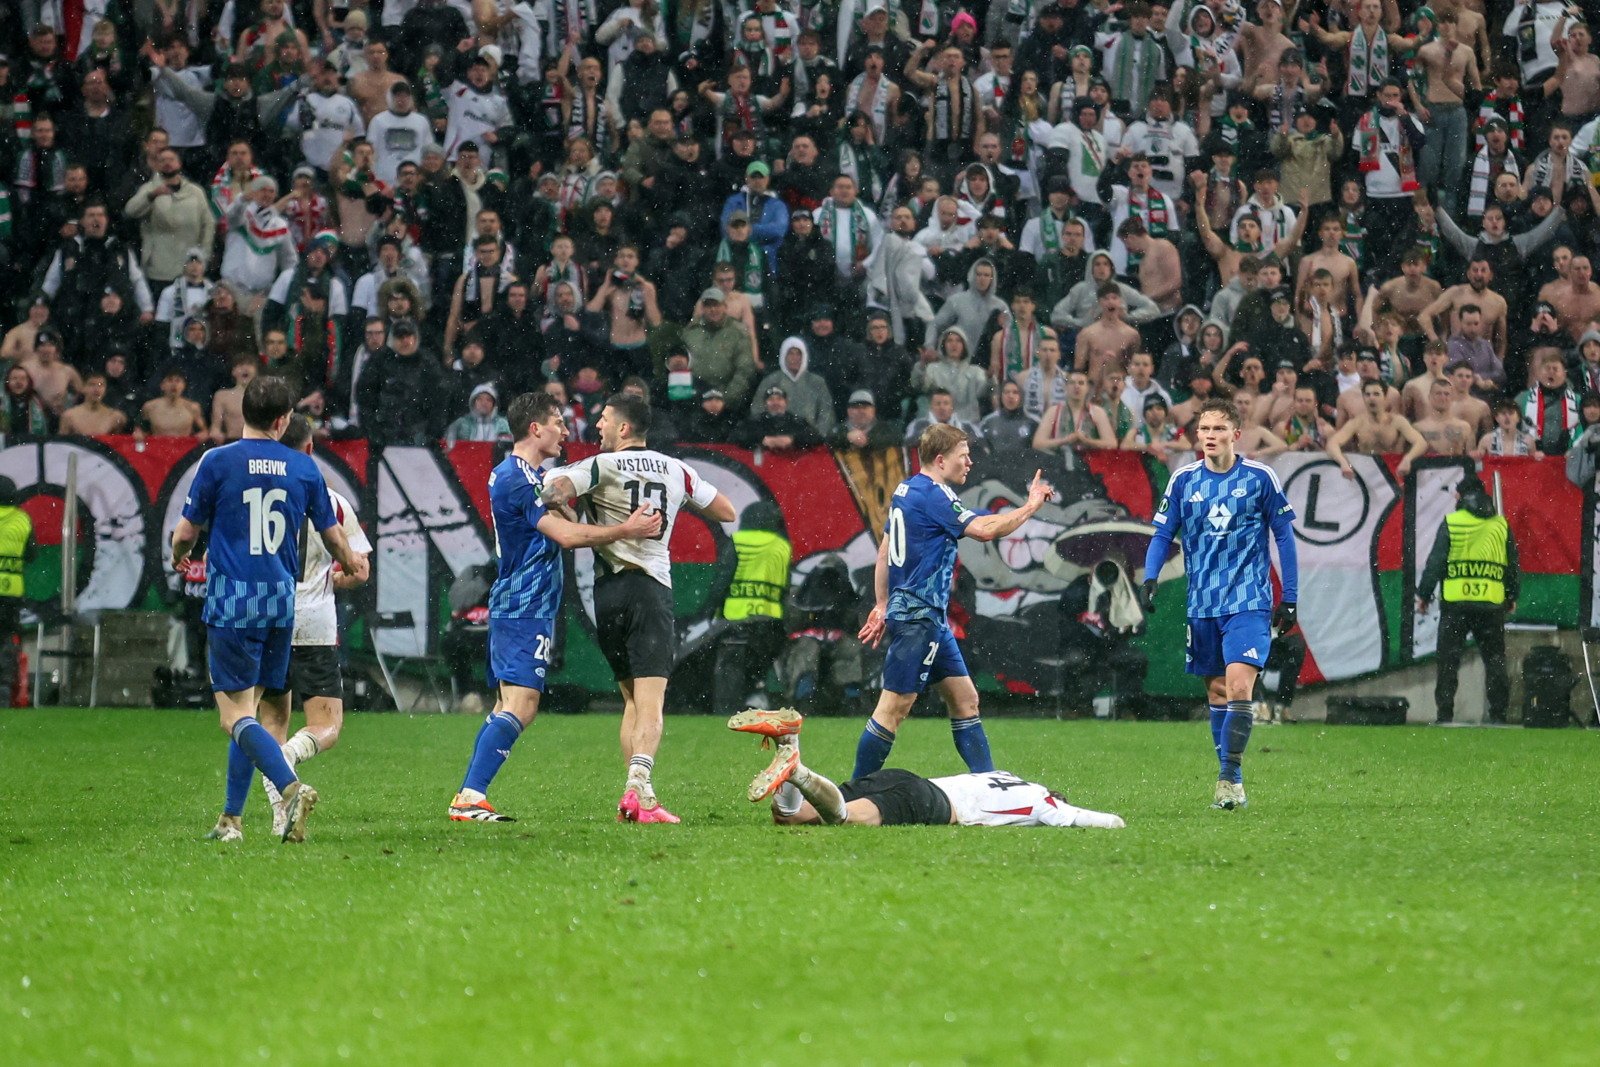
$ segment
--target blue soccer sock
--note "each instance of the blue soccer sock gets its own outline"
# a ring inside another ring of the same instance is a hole
[[[254,767],[248,756],[236,742],[229,740],[224,815],[242,816],[243,814],[254,772]]]
[[[1214,750],[1219,763],[1219,777],[1223,777],[1224,763],[1224,725],[1228,710],[1226,704],[1219,705],[1214,704],[1209,705],[1211,734],[1213,738]]]
[[[1236,784],[1242,783],[1241,761],[1249,739],[1254,719],[1252,701],[1229,701],[1223,728],[1223,748],[1222,777]]]
[[[521,722],[509,712],[501,711],[487,717],[476,738],[473,754],[461,788],[486,795],[494,778],[509,756],[511,749],[524,729]]]
[[[995,769],[981,716],[975,716],[970,718],[951,718],[950,723],[954,745],[967,766],[970,773],[987,773]]]
[[[851,775],[852,779],[858,779],[882,768],[889,755],[895,740],[895,733],[870,718],[858,742],[855,765]]]
[[[264,774],[281,793],[298,778],[285,758],[279,743],[253,716],[245,716],[237,721],[232,730],[233,740],[248,758],[250,762]]]

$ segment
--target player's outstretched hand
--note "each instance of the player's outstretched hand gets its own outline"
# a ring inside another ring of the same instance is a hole
[[[653,538],[658,536],[662,530],[663,515],[653,507],[645,505],[635,510],[622,525],[626,538]]]
[[[858,640],[869,647],[875,649],[879,646],[885,631],[885,624],[886,610],[880,606],[875,606],[871,611],[867,619],[858,632]]]
[[[1053,487],[1042,478],[1042,469],[1037,469],[1034,477],[1030,484],[1028,492],[1028,504],[1036,510],[1044,503],[1050,500],[1054,493]]]
[[[1158,583],[1156,579],[1148,579],[1142,584],[1141,597],[1141,607],[1146,614],[1152,614],[1156,611],[1155,596]]]
[[[1293,630],[1297,624],[1297,605],[1293,602],[1284,601],[1279,603],[1273,615],[1273,625],[1279,634],[1286,634]]]

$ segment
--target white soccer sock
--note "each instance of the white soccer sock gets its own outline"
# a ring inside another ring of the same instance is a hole
[[[310,759],[317,755],[320,749],[314,737],[307,728],[303,728],[291,737],[282,747],[285,756],[292,766]]]
[[[628,786],[637,790],[645,795],[651,795],[653,791],[651,776],[653,768],[653,757],[643,754],[635,754],[629,758],[627,782]]]
[[[786,817],[796,815],[803,805],[803,796],[792,782],[786,782],[777,789],[774,797],[774,801],[777,812],[781,815]]]
[[[789,781],[814,807],[824,822],[830,824],[840,824],[846,821],[846,803],[838,786],[821,774],[813,771],[801,764],[791,774]]]

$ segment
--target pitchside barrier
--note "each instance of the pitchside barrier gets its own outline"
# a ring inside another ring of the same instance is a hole
[[[980,456],[960,496],[972,508],[1004,508],[1021,501],[1036,468],[1057,487],[1058,497],[1011,537],[990,543],[961,542],[952,615],[971,667],[985,686],[1025,696],[1055,687],[1063,593],[1105,560],[1115,564],[1129,594],[1142,580],[1149,521],[1168,472],[1137,453],[1096,451],[1074,456],[1018,451]],[[1421,460],[1403,483],[1395,475],[1396,457],[1352,456],[1353,479],[1320,453],[1294,453],[1269,461],[1294,507],[1300,567],[1300,623],[1309,649],[1301,679],[1307,684],[1362,676],[1432,655],[1438,616],[1416,615],[1410,591],[1467,462],[1442,459]],[[182,593],[166,549],[203,446],[190,439],[106,437],[17,444],[0,451],[0,473],[15,480],[44,549],[26,574],[29,599],[60,604],[63,573],[71,579],[76,613],[131,609],[172,611]],[[373,640],[390,657],[433,657],[449,615],[448,594],[453,579],[493,560],[486,478],[501,453],[493,444],[373,449],[357,440],[321,446],[316,457],[331,485],[355,502],[375,547],[373,584],[356,596],[357,618],[408,619],[411,625],[349,629],[352,644]],[[842,557],[866,597],[889,494],[915,461],[902,450],[757,454],[724,446],[685,446],[672,450],[730,498],[738,512],[763,499],[779,504],[793,548],[791,587],[830,553]],[[1599,527],[1593,487],[1586,493],[1566,482],[1562,459],[1487,459],[1484,477],[1499,473],[1504,511],[1518,540],[1524,577],[1515,620],[1573,626],[1600,623],[1600,601],[1592,577]],[[672,537],[674,587],[684,648],[704,643],[733,570],[732,531],[683,512]],[[1136,597],[1115,595],[1105,626],[1145,628],[1138,640],[1151,661],[1147,689],[1154,694],[1191,695],[1199,689],[1183,672],[1183,562],[1175,556],[1162,575],[1161,610],[1150,619],[1139,618]],[[560,684],[611,692],[613,681],[592,640],[592,555],[570,553]],[[64,568],[61,547],[64,514],[79,544]],[[64,504],[69,465],[76,469],[75,518]],[[573,445],[568,458],[589,456],[594,446]]]

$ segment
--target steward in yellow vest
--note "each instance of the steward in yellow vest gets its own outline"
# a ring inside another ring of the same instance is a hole
[[[17,638],[24,595],[24,569],[34,552],[32,523],[26,512],[19,508],[17,487],[11,479],[0,477],[0,706],[10,706],[18,660]]]
[[[736,557],[735,568],[723,605],[724,635],[719,639],[713,693],[714,710],[721,715],[743,708],[746,696],[761,683],[783,646],[785,635],[782,623],[784,599],[788,591],[792,553],[780,509],[771,501],[759,501],[748,506],[740,517],[740,528],[732,537]]]
[[[1504,623],[1515,604],[1520,588],[1520,570],[1515,540],[1504,517],[1497,514],[1493,503],[1476,474],[1469,474],[1457,485],[1458,509],[1447,515],[1437,534],[1416,590],[1418,612],[1425,614],[1437,588],[1442,590],[1437,649],[1438,675],[1435,692],[1438,723],[1452,723],[1461,656],[1467,636],[1474,636],[1484,663],[1486,678],[1485,720],[1503,723],[1510,692],[1504,649]]]

